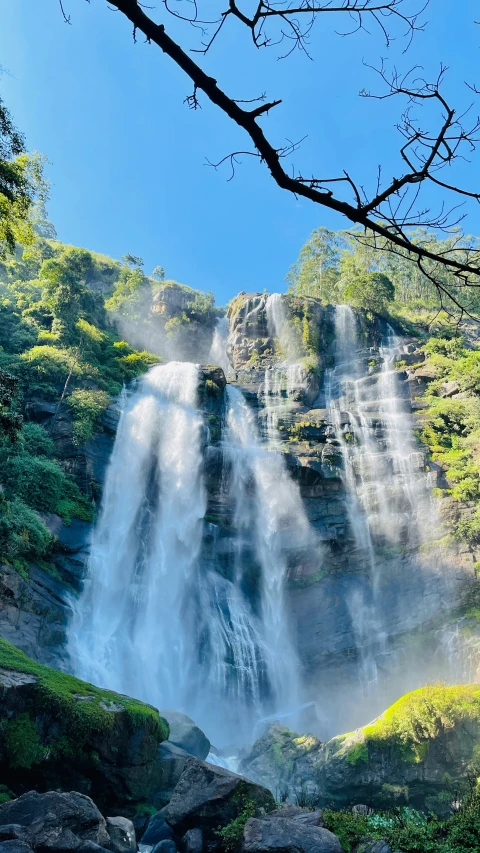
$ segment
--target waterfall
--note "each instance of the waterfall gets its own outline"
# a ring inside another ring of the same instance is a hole
[[[282,354],[282,361],[266,368],[264,383],[259,395],[264,407],[264,433],[271,446],[280,445],[280,439],[278,428],[280,419],[288,416],[295,393],[302,387],[305,379],[305,372],[303,366],[298,360],[298,345],[290,325],[287,320],[281,294],[273,293],[267,297],[265,307],[267,322],[267,328],[269,336],[274,339]]]
[[[326,373],[326,400],[343,456],[343,475],[349,520],[359,561],[363,558],[370,577],[370,588],[360,585],[350,595],[349,606],[360,662],[360,677],[366,690],[377,678],[377,658],[385,651],[386,633],[381,603],[382,569],[386,554],[394,555],[410,548],[418,547],[422,540],[422,527],[430,535],[438,524],[424,469],[424,455],[415,442],[408,401],[403,398],[395,363],[402,350],[401,342],[389,327],[378,355],[364,347],[360,342],[356,317],[348,305],[338,305],[335,311],[335,368]]]
[[[196,409],[198,369],[194,364],[173,362],[149,371],[122,413],[106,479],[101,514],[94,530],[87,579],[71,623],[69,649],[75,673],[86,679],[166,707],[177,705],[184,706],[191,684],[191,667],[196,645],[194,603],[197,564],[202,540],[202,520],[205,513],[206,499],[202,474],[202,419]]]
[[[229,321],[226,315],[217,321],[208,358],[208,363],[220,366],[223,370],[227,378],[231,372],[232,368],[227,353],[227,347],[229,331]]]
[[[254,415],[237,388],[227,387],[227,438],[225,450],[232,468],[231,485],[235,509],[234,521],[240,550],[244,550],[251,542],[260,573],[260,605],[263,642],[267,680],[272,692],[270,714],[276,711],[294,710],[300,701],[299,666],[284,603],[284,588],[289,566],[289,557],[312,545],[312,534],[301,500],[298,488],[289,477],[281,454],[267,449],[260,443]],[[237,573],[237,582],[242,581]]]
[[[228,387],[221,444],[229,510],[232,520],[233,572],[221,573],[208,557],[210,549],[215,556],[221,529],[205,520],[207,498],[204,480],[204,444],[207,433],[197,401],[198,365],[174,362],[152,368],[130,397],[126,397],[107,474],[101,511],[93,535],[87,578],[79,600],[74,602],[69,634],[69,652],[73,671],[81,678],[139,698],[161,708],[171,707],[188,713],[218,743],[244,743],[251,739],[256,723],[267,715],[292,712],[300,704],[299,665],[284,603],[284,590],[290,559],[310,543],[311,534],[298,491],[288,475],[282,456],[262,446],[254,416],[239,390]]]

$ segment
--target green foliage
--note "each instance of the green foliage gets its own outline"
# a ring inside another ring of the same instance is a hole
[[[58,462],[42,457],[31,456],[27,453],[20,452],[1,459],[1,475],[5,496],[10,500],[16,497],[28,504],[32,509],[46,513],[55,511],[57,504],[61,497],[65,475]]]
[[[444,466],[450,493],[459,501],[480,501],[480,351],[467,349],[462,338],[432,338],[424,346],[428,358],[427,364],[436,378],[430,382],[427,397],[428,406],[423,415],[424,424],[421,439],[430,449],[433,459]],[[475,544],[478,533],[478,519],[475,515],[473,519],[464,518],[457,527],[456,535],[471,544]],[[450,383],[460,396],[451,398],[438,396],[442,394],[446,383]]]
[[[37,456],[53,456],[55,452],[55,445],[51,437],[45,428],[38,424],[31,422],[26,422],[23,426],[20,436],[24,452],[30,455]]]
[[[480,841],[480,789],[475,785],[470,792],[464,797],[457,811],[447,820],[438,820],[434,815],[422,813],[410,808],[404,807],[388,812],[377,812],[364,815],[345,811],[323,810],[323,817],[326,828],[338,836],[343,849],[347,853],[355,848],[359,853],[363,853],[363,844],[368,840],[372,841],[382,839],[394,850],[400,850],[404,853],[470,853],[479,849]]]
[[[361,762],[368,763],[369,758],[368,747],[367,743],[363,741],[360,741],[350,748],[346,756],[347,763],[348,763],[352,766],[356,766]]]
[[[22,417],[15,409],[17,403],[18,387],[18,380],[14,377],[5,371],[0,369],[0,437],[6,438],[10,441],[15,441],[22,424]]]
[[[77,445],[83,445],[93,436],[94,430],[99,418],[108,406],[110,398],[106,392],[98,390],[86,389],[77,389],[72,392],[68,398],[68,404],[73,411],[74,415],[73,428],[73,442]]]
[[[52,544],[52,537],[49,531],[38,515],[21,500],[16,498],[9,502],[2,496],[0,503],[0,554],[3,560],[8,562],[15,566],[15,561],[27,558],[33,558],[47,554]]]
[[[16,241],[21,241],[26,245],[33,242],[35,237],[31,215],[32,204],[36,197],[43,203],[47,194],[47,188],[43,176],[44,159],[37,155],[30,156],[25,154],[24,139],[15,127],[10,114],[0,98],[0,258],[4,258],[9,254],[14,254]]]
[[[346,302],[358,308],[362,308],[368,311],[379,314],[384,313],[387,306],[394,298],[395,293],[393,284],[385,274],[378,272],[365,272],[367,273],[358,274],[351,280],[344,281],[343,276],[341,282],[345,284],[344,293],[344,298]]]
[[[237,817],[224,827],[217,830],[217,835],[221,838],[222,848],[225,853],[235,853],[240,844],[242,838],[245,825],[250,817],[254,817],[256,813],[256,807],[254,802],[250,800],[245,800]]]
[[[105,308],[110,312],[118,313],[132,320],[139,320],[144,312],[145,308],[151,304],[152,296],[152,290],[150,281],[144,274],[140,268],[136,266],[132,267],[124,265],[121,269],[119,277],[114,291],[110,298],[105,302]]]
[[[301,249],[297,262],[291,268],[287,276],[289,284],[288,292],[293,295],[314,297],[319,299],[325,304],[334,302],[336,298],[339,275],[339,265],[341,254],[345,247],[345,240],[342,235],[321,227],[313,232],[305,245]]]
[[[34,721],[30,717],[27,713],[23,713],[8,723],[5,734],[5,748],[7,760],[11,769],[18,768],[30,769],[33,764],[40,763],[45,756],[45,750],[40,743]]]
[[[54,319],[53,330],[59,332],[62,340],[68,343],[75,343],[78,339],[78,320],[82,318],[94,323],[102,322],[104,309],[102,298],[87,287],[87,281],[93,274],[94,263],[91,253],[83,249],[75,248],[66,248],[53,258],[43,261],[38,274],[44,283],[44,303],[52,313]]]

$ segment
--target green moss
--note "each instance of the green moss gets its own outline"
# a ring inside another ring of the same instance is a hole
[[[426,759],[430,741],[438,737],[448,730],[468,722],[474,722],[480,726],[480,687],[476,685],[460,685],[454,686],[436,685],[422,688],[405,695],[393,705],[371,725],[364,728],[363,732],[369,749],[380,749],[391,748],[400,760],[410,763],[421,763]]]
[[[45,749],[40,743],[34,721],[30,717],[28,713],[23,713],[14,719],[7,721],[5,735],[5,749],[10,768],[19,768],[30,769],[33,765],[41,762],[45,756]]]
[[[368,763],[369,757],[368,746],[365,741],[360,741],[349,749],[346,755],[346,762],[352,766],[356,766],[361,762]]]
[[[210,398],[217,399],[222,395],[222,389],[217,383],[210,379],[206,379],[205,386],[205,392],[206,396]]]
[[[110,704],[123,706],[128,715],[132,728],[148,719],[152,728],[152,732],[159,742],[167,738],[169,733],[168,725],[155,709],[129,697],[95,687],[72,676],[37,663],[4,639],[0,637],[0,667],[34,675],[37,680],[35,686],[35,712],[40,713],[44,710],[61,721],[75,750],[82,750],[83,746],[93,737],[106,732],[114,725],[114,715],[107,710]]]

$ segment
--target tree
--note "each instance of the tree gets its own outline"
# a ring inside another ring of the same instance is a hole
[[[344,298],[347,303],[355,307],[364,309],[375,313],[380,314],[384,311],[388,303],[394,299],[395,295],[395,290],[393,284],[385,274],[377,272],[366,272],[358,275],[355,279],[349,281],[344,291]]]
[[[339,267],[341,252],[344,247],[345,241],[342,235],[331,231],[321,226],[313,232],[306,244],[302,247],[297,262],[291,268],[287,276],[289,283],[289,292],[299,296],[307,296],[319,298],[326,304],[335,302],[339,275]]]
[[[424,79],[417,67],[404,74],[395,69],[389,74],[383,60],[377,68],[381,87],[378,95],[363,91],[364,97],[395,98],[403,104],[398,127],[401,137],[400,155],[403,163],[403,173],[384,184],[379,170],[375,188],[370,195],[348,172],[325,177],[303,175],[285,163],[285,158],[297,151],[299,142],[278,145],[268,137],[261,123],[270,111],[281,104],[281,98],[267,101],[265,96],[239,99],[228,94],[217,82],[218,74],[207,73],[196,58],[214,50],[224,28],[235,21],[259,49],[281,44],[284,57],[296,49],[309,53],[308,37],[314,25],[328,14],[336,14],[353,23],[351,32],[367,28],[367,22],[378,27],[388,46],[398,23],[410,39],[424,27],[422,15],[425,5],[419,0],[341,0],[334,6],[330,0],[258,0],[245,10],[238,0],[218,0],[212,8],[212,0],[179,0],[174,4],[167,0],[161,5],[163,19],[158,22],[149,16],[150,8],[137,0],[105,0],[127,17],[133,27],[133,37],[142,32],[148,44],[154,43],[181,68],[193,83],[193,91],[184,99],[193,110],[199,108],[201,92],[246,133],[254,149],[231,152],[214,165],[230,163],[233,175],[240,154],[256,157],[267,166],[275,182],[283,189],[341,214],[373,236],[376,248],[406,254],[432,282],[442,300],[464,312],[464,305],[442,280],[440,271],[448,268],[461,286],[479,285],[480,255],[476,246],[464,244],[459,255],[456,242],[448,253],[434,252],[428,245],[412,240],[409,229],[420,227],[448,230],[458,219],[458,203],[466,199],[480,200],[480,193],[458,186],[450,176],[457,160],[475,150],[480,121],[469,118],[463,107],[457,111],[443,93],[446,68],[442,66],[435,80]],[[167,33],[169,15],[175,17],[177,30],[185,25],[199,35],[200,43],[193,53]],[[437,189],[443,194],[436,214],[423,202],[423,189],[428,186]],[[65,0],[59,0],[66,21],[71,22],[64,8]],[[444,181],[441,172],[448,169],[449,177]],[[422,116],[421,109],[426,106],[428,115]]]
[[[144,262],[142,258],[138,256],[135,256],[127,252],[121,259],[125,264],[131,267],[141,269],[143,268]]]
[[[165,279],[165,271],[163,267],[158,265],[154,269],[151,275],[152,278],[162,283]]]
[[[16,441],[19,432],[22,426],[23,419],[21,415],[15,410],[15,406],[18,400],[18,381],[19,380],[0,368],[0,437],[6,437],[12,442]]]
[[[53,314],[55,329],[66,342],[74,342],[78,337],[77,322],[81,317],[94,322],[99,320],[98,315],[102,313],[101,298],[96,296],[91,290],[86,287],[86,282],[92,274],[94,269],[94,263],[91,255],[88,251],[78,248],[68,248],[56,256],[43,262],[40,268],[39,275],[44,283],[44,302]]]
[[[4,258],[7,254],[14,254],[16,241],[27,245],[34,242],[35,235],[29,215],[33,201],[37,198],[43,203],[48,195],[48,188],[43,176],[44,158],[39,155],[26,155],[24,138],[14,125],[10,114],[0,97],[0,258]]]

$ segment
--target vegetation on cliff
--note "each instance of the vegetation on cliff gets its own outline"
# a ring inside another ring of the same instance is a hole
[[[461,288],[454,275],[446,270],[440,271],[431,260],[423,262],[421,270],[400,248],[396,253],[375,246],[375,241],[371,234],[358,233],[357,238],[350,232],[333,232],[321,226],[313,232],[301,250],[297,261],[288,271],[289,294],[318,298],[323,304],[346,303],[394,318],[408,326],[410,332],[416,328],[410,322],[412,318],[417,324],[416,332],[425,331],[439,311],[445,325],[449,316],[441,308],[453,311],[456,307],[453,300],[457,298],[468,311],[478,312],[480,304],[477,288]],[[432,251],[453,257],[462,253],[462,245],[455,233],[445,239],[439,239],[435,232],[419,228],[410,233],[412,242]],[[439,281],[453,298],[445,294],[441,305],[438,289],[433,281]]]

